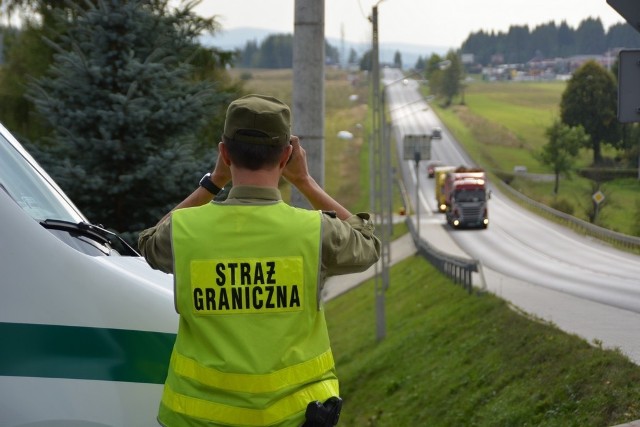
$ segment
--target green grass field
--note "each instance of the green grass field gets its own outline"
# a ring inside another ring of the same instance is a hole
[[[532,153],[540,150],[547,142],[545,131],[559,115],[559,105],[566,83],[562,82],[475,82],[467,86],[465,93],[465,105],[454,105],[446,110],[435,105],[437,113],[475,161],[492,172],[511,172],[515,166],[525,166],[529,172],[548,174],[552,171],[536,160]],[[603,183],[600,189],[607,196],[600,208],[600,213],[595,223],[600,226],[626,234],[640,236],[640,226],[637,219],[640,215],[640,180],[625,179]],[[569,203],[572,215],[587,221],[593,210],[591,198],[595,188],[591,181],[574,173],[569,177],[562,176],[558,195],[553,195],[553,182],[540,183],[518,179],[511,184],[530,198],[551,206],[560,203]],[[576,167],[588,167],[592,161],[592,151],[582,148],[576,162]],[[603,156],[614,157],[617,152],[606,144],[603,148]]]

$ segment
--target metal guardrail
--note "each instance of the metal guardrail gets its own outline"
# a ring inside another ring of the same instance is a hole
[[[552,217],[563,221],[571,228],[582,233],[599,239],[600,240],[629,249],[635,252],[640,252],[640,238],[613,231],[593,224],[552,208],[529,198],[508,185],[498,181],[501,185],[500,188],[504,189],[519,200],[527,205]]]
[[[461,285],[466,289],[468,293],[472,293],[473,286],[472,279],[472,272],[478,272],[479,261],[457,257],[444,253],[436,249],[418,236],[415,226],[412,220],[408,216],[406,223],[409,229],[418,252],[441,272],[450,278],[456,283]]]

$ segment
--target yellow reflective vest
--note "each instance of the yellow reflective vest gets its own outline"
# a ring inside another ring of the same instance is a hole
[[[180,316],[179,330],[172,355],[158,416],[159,422],[166,426],[300,426],[304,420],[304,413],[309,402],[340,395],[324,314],[320,304],[318,281],[320,265],[321,213],[292,207],[280,201],[267,205],[240,205],[212,204],[175,211],[172,215],[172,236],[176,306]]]

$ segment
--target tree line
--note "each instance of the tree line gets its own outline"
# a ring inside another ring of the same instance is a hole
[[[242,49],[238,49],[234,52],[235,58],[235,65],[241,68],[289,69],[293,66],[293,34],[273,34],[265,38],[262,42],[258,43],[256,40],[248,41]],[[325,62],[329,64],[339,64],[339,51],[334,47],[325,41]]]
[[[510,27],[507,32],[489,32],[482,30],[470,34],[462,44],[460,52],[466,54],[473,54],[475,63],[486,66],[493,63],[510,64],[518,64],[525,63],[535,58],[549,58],[568,57],[576,55],[602,55],[611,49],[640,47],[640,34],[628,24],[624,23],[614,24],[606,32],[600,18],[588,18],[580,22],[577,28],[571,28],[564,20],[559,24],[551,22],[537,26],[531,29],[526,25],[521,26],[515,25]]]
[[[640,34],[627,23],[618,23],[605,30],[600,18],[586,18],[576,28],[572,28],[564,20],[559,24],[552,22],[536,26],[532,29],[527,25],[512,25],[507,32],[498,32],[481,30],[470,34],[458,50],[460,54],[473,54],[475,63],[484,66],[497,63],[504,64],[522,64],[534,59],[566,57],[577,55],[602,55],[611,49],[640,47]],[[275,34],[269,36],[259,43],[255,40],[247,42],[244,47],[234,52],[236,66],[244,68],[292,68],[292,50],[293,36],[289,34]],[[348,64],[358,63],[361,70],[369,70],[371,62],[371,50],[364,52],[360,57],[353,48],[349,51]],[[325,54],[328,64],[338,64],[340,60],[340,51],[326,41],[325,46]],[[394,66],[403,67],[401,52],[397,51],[394,57]],[[420,56],[413,68],[424,69],[426,60]]]

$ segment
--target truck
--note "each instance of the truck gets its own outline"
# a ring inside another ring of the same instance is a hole
[[[489,223],[488,214],[488,206],[487,202],[490,194],[487,190],[487,181],[485,172],[480,168],[469,168],[462,166],[452,171],[447,172],[444,177],[444,183],[443,187],[445,212],[447,223],[455,228],[487,228]]]
[[[174,309],[173,276],[152,269],[137,252],[120,241],[114,233],[90,222],[47,173],[5,127],[0,125],[0,272],[0,337],[2,344],[0,371],[0,423],[3,427],[46,426],[101,427],[157,426],[156,415],[178,327],[178,316]]]
[[[435,196],[438,209],[438,212],[442,213],[446,212],[447,205],[446,201],[445,184],[445,180],[448,173],[453,171],[457,168],[453,166],[439,166],[434,168],[434,174]]]

